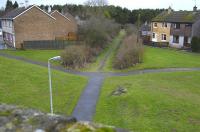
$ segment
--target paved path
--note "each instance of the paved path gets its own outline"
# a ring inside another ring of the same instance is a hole
[[[93,115],[95,114],[97,101],[98,101],[100,90],[104,77],[100,75],[98,76],[92,76],[89,80],[89,82],[87,86],[81,96],[78,103],[75,108],[72,115],[78,119],[78,120],[83,121],[92,121]]]
[[[95,112],[96,108],[96,104],[98,100],[101,87],[103,81],[106,76],[125,76],[141,74],[150,73],[170,72],[185,71],[200,71],[200,68],[174,68],[156,69],[136,70],[135,71],[115,73],[113,72],[80,72],[69,70],[66,69],[60,66],[52,66],[52,70],[53,69],[69,73],[79,75],[85,76],[89,77],[89,81],[87,87],[86,87],[81,95],[79,100],[74,110],[72,115],[76,117],[78,120],[85,121],[91,121]],[[39,65],[40,66],[47,67],[47,63],[44,63],[31,60],[16,56],[10,55],[3,53],[0,52],[0,56],[2,56],[4,57],[18,60],[33,64]]]

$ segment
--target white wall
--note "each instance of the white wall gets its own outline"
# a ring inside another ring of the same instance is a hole
[[[188,43],[191,44],[191,37],[188,37]]]
[[[169,44],[171,47],[178,48],[182,48],[184,45],[184,36],[179,36],[179,43],[173,43],[173,37],[174,36],[170,35],[170,40]]]
[[[12,20],[2,20],[2,28],[3,32],[6,32],[12,34],[14,33],[14,28]]]
[[[158,35],[155,33],[155,38],[153,38],[153,32],[151,38],[152,36],[152,42],[157,42]]]

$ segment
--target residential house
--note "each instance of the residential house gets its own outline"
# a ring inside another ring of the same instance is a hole
[[[140,29],[140,35],[144,44],[149,44],[150,43],[151,33],[151,24],[149,24],[146,22],[143,24],[142,25]]]
[[[4,49],[3,40],[3,35],[2,28],[1,19],[0,22],[0,49]],[[0,11],[0,17],[3,16],[4,12],[2,11]]]
[[[172,47],[179,48],[190,47],[192,38],[194,36],[199,36],[200,24],[200,12],[198,11],[196,5],[193,10],[194,11],[174,11],[170,8],[169,7],[168,11],[165,11],[160,14],[152,20],[152,27],[153,25],[152,32],[152,42],[155,43],[155,42],[162,43],[162,44],[167,43]]]
[[[72,31],[76,31],[76,27],[75,30],[71,30],[74,28],[68,23],[72,22],[68,18],[57,11],[53,12],[50,14],[36,6],[37,5],[33,5],[28,7],[23,7],[15,9],[7,13],[1,18],[2,22],[3,37],[5,42],[12,47],[17,48],[21,48],[21,46],[24,42],[25,41],[31,41],[50,40],[54,40],[57,38],[56,37],[68,35],[67,34]]]
[[[70,23],[71,21],[70,25],[71,25],[70,28],[71,26],[70,32],[72,32],[76,33],[78,30],[78,26],[77,21],[74,16],[72,16],[69,12],[65,12],[64,15],[65,16],[70,19]]]
[[[55,39],[54,30],[54,24],[56,20],[56,19],[44,11],[39,8],[38,6],[34,5],[33,6],[25,7],[18,8],[11,11],[6,14],[1,18],[2,22],[3,36],[5,42],[9,45],[15,48],[21,48],[21,44],[25,41],[44,40],[53,40]]]
[[[2,28],[1,19],[0,22],[0,42],[4,41],[3,40],[3,35]]]
[[[152,43],[160,43],[158,44],[162,43],[164,45],[168,45],[168,44],[170,40],[170,31],[171,23],[167,21],[166,22],[166,17],[167,19],[168,15],[172,13],[172,9],[170,8],[169,7],[168,11],[164,11],[153,19],[152,18],[151,28],[152,26],[151,30],[152,34],[151,39]]]
[[[51,15],[52,16],[55,18],[56,18],[55,27],[54,33],[56,37],[67,37],[69,34],[70,33],[74,32],[73,33],[77,32],[77,28],[76,23],[72,22],[72,19],[62,14],[56,10],[52,12]]]

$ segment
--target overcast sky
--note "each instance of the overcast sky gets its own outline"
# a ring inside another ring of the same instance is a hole
[[[118,6],[125,7],[132,10],[132,9],[145,8],[154,8],[152,9],[159,8],[168,8],[170,5],[173,9],[178,10],[192,10],[195,4],[195,0],[108,0],[109,5],[114,5]],[[29,4],[34,4],[39,5],[43,4],[45,5],[62,4],[62,5],[67,3],[68,4],[82,4],[87,0],[29,0]],[[5,7],[6,1],[8,0],[0,0],[0,7]],[[200,0],[196,0],[197,6],[199,10],[200,8]],[[16,0],[18,3],[24,3],[25,0]],[[11,0],[14,2],[15,0]]]

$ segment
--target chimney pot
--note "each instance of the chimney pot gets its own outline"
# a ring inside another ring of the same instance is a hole
[[[197,9],[197,7],[196,4],[193,8],[193,12],[194,10],[196,13]]]
[[[172,10],[173,9],[169,6],[168,10],[168,14],[171,14]]]

